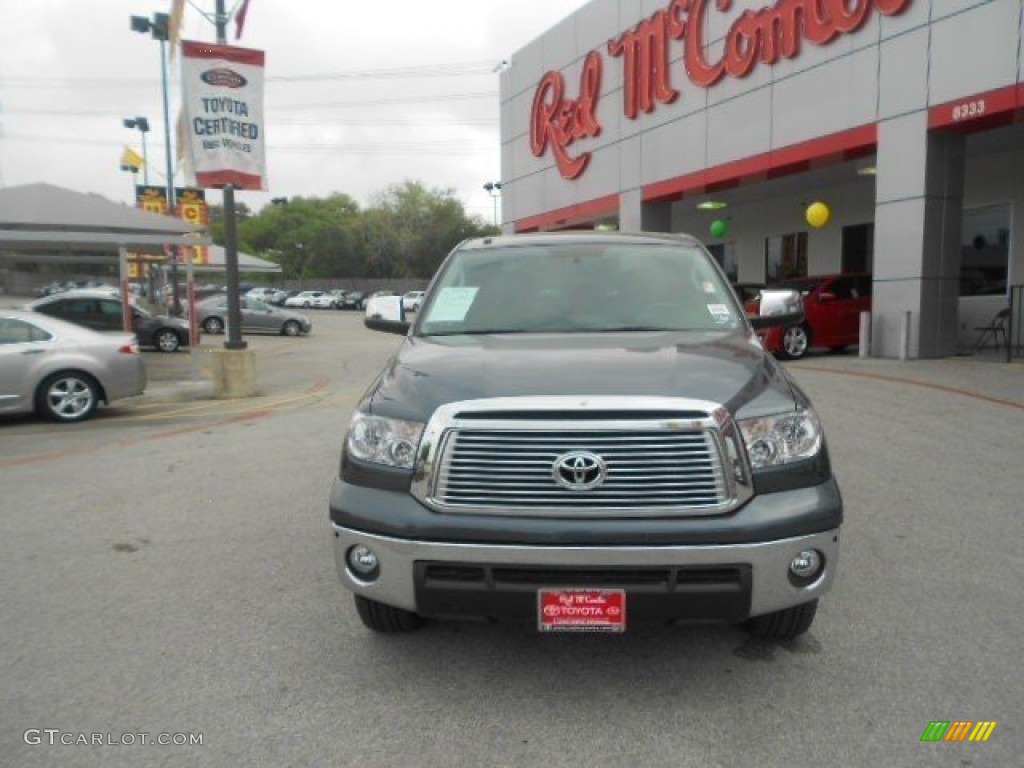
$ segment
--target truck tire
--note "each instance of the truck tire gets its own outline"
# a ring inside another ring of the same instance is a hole
[[[792,639],[806,632],[811,626],[817,609],[818,601],[814,600],[809,602],[771,613],[755,617],[747,621],[745,627],[753,637],[764,640],[783,641]]]
[[[354,595],[355,605],[360,618],[365,626],[373,631],[385,633],[394,633],[414,631],[422,626],[424,620],[418,614],[371,600],[358,595]]]

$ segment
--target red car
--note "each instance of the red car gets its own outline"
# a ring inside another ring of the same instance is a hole
[[[847,346],[859,344],[859,320],[861,311],[871,311],[872,278],[870,274],[843,274],[815,276],[789,280],[774,284],[768,288],[795,289],[802,294],[805,320],[801,325],[758,331],[765,348],[787,359],[803,358],[811,347],[827,348],[834,352],[842,352]],[[745,310],[751,314],[758,314],[758,298],[745,302]]]

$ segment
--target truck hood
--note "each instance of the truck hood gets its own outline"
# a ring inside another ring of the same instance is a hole
[[[791,410],[804,398],[772,356],[760,347],[754,336],[743,332],[632,332],[628,333],[594,333],[408,337],[368,392],[360,408],[385,416],[426,422],[438,406],[452,402],[487,398],[557,395],[586,396],[650,396],[695,398],[723,405],[735,416],[752,417]]]

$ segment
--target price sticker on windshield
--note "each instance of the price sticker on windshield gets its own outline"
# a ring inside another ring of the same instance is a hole
[[[723,304],[708,304],[707,308],[712,318],[716,324],[723,324],[728,323],[731,317],[731,314],[728,307]]]
[[[450,286],[442,289],[435,299],[428,317],[427,322],[460,322],[464,320],[475,299],[479,287],[460,287]]]

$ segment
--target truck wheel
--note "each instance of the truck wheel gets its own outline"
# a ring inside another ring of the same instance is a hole
[[[355,605],[360,618],[366,627],[377,632],[387,633],[408,632],[418,629],[423,623],[423,619],[419,615],[405,610],[368,599],[358,595],[354,595]]]
[[[792,639],[804,633],[810,628],[816,613],[818,601],[814,600],[809,602],[779,611],[755,617],[747,621],[745,627],[753,637],[764,640],[783,641]]]

